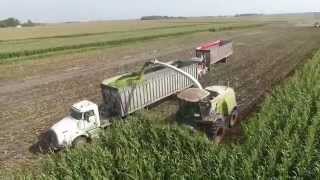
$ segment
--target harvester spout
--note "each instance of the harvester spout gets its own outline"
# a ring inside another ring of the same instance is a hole
[[[164,66],[169,68],[183,75],[191,80],[199,89],[203,89],[203,88],[199,81],[191,75],[188,73],[170,64],[159,61],[156,59],[153,60],[149,62],[152,64],[156,64]]]

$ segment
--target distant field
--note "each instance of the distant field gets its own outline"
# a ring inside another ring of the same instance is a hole
[[[154,28],[165,27],[175,25],[174,22],[150,21],[141,21],[129,20],[127,21],[112,21],[90,22],[83,22],[79,23],[77,22],[71,23],[49,24],[34,27],[16,28],[0,28],[0,41],[12,40],[23,39],[44,37],[61,36],[65,36],[77,34],[97,33],[108,32],[120,31],[135,30],[150,28]],[[185,25],[190,24],[190,22],[180,22],[179,25]]]
[[[170,22],[172,21],[147,22],[130,21],[126,22],[111,22],[110,24],[100,23],[92,24],[85,26],[81,24],[59,25],[53,26],[35,27],[23,29],[19,32],[20,29],[8,29],[7,32],[9,36],[2,35],[0,32],[0,54],[0,63],[11,61],[9,59],[36,55],[47,54],[49,53],[83,49],[81,50],[95,49],[101,47],[112,46],[157,38],[182,35],[199,32],[210,31],[217,31],[241,28],[247,28],[261,25],[261,23],[251,22],[235,22],[231,21],[221,22],[212,22],[200,21],[196,22],[190,21]],[[10,35],[14,36],[15,33],[16,35],[13,40]],[[71,35],[71,29],[75,29],[74,30]],[[32,32],[37,35],[28,34]],[[13,32],[9,32],[11,30],[15,30]]]
[[[15,28],[0,28],[0,63],[15,62],[25,57],[31,57],[36,58],[55,54],[58,52],[66,52],[85,51],[99,48],[119,45],[158,38],[175,36],[193,33],[209,31],[218,31],[236,28],[246,28],[262,24],[266,22],[290,23],[299,26],[313,23],[316,19],[309,15],[302,16],[286,15],[275,15],[271,16],[234,17],[214,18],[190,18],[182,20],[169,20],[147,21],[134,20],[116,21],[77,22],[54,24],[47,24],[35,27]]]

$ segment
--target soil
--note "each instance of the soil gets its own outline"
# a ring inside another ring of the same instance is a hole
[[[234,56],[225,64],[217,64],[210,73],[202,81],[203,85],[228,85],[234,88],[237,94],[237,98],[240,108],[242,119],[251,112],[255,110],[265,95],[269,93],[272,87],[288,76],[296,67],[301,66],[314,51],[320,48],[320,32],[314,28],[302,27],[297,27],[281,24],[271,24],[267,26],[243,30],[238,30],[215,33],[200,33],[185,36],[174,39],[162,38],[138,44],[137,47],[127,46],[101,50],[94,53],[83,55],[68,55],[14,64],[0,65],[0,113],[1,120],[0,133],[0,168],[6,168],[29,165],[43,156],[35,154],[32,148],[37,141],[39,136],[53,124],[58,121],[66,115],[71,105],[77,101],[87,99],[98,103],[102,101],[100,93],[100,84],[103,79],[141,68],[144,62],[157,56],[159,60],[167,61],[179,59],[181,60],[188,59],[194,55],[194,48],[202,42],[217,39],[231,39],[234,43]],[[157,111],[161,112],[174,111],[176,105],[174,101],[166,101],[158,105]],[[232,138],[236,138],[241,134],[238,127],[228,131]]]

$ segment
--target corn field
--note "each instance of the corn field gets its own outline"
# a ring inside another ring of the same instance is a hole
[[[50,156],[35,173],[20,173],[19,177],[29,178],[56,179],[101,179],[105,178],[114,179],[249,179],[287,179],[291,178],[306,179],[317,179],[320,175],[320,115],[320,51],[303,68],[299,69],[291,79],[283,85],[275,88],[271,96],[267,98],[259,112],[246,123],[241,124],[244,131],[245,139],[242,144],[236,143],[217,145],[211,142],[201,133],[194,133],[186,128],[176,125],[161,125],[162,117],[155,115],[138,115],[129,117],[127,122],[116,123],[110,130],[106,131],[98,141],[81,149],[70,150]]]

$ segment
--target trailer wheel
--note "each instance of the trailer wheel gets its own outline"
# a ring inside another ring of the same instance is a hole
[[[77,138],[73,141],[72,146],[73,148],[77,148],[82,147],[86,144],[88,143],[88,139],[86,137],[82,137],[82,136]]]
[[[237,109],[234,109],[231,114],[230,117],[230,127],[234,127],[238,122],[238,121],[239,117],[238,119],[239,113]]]

